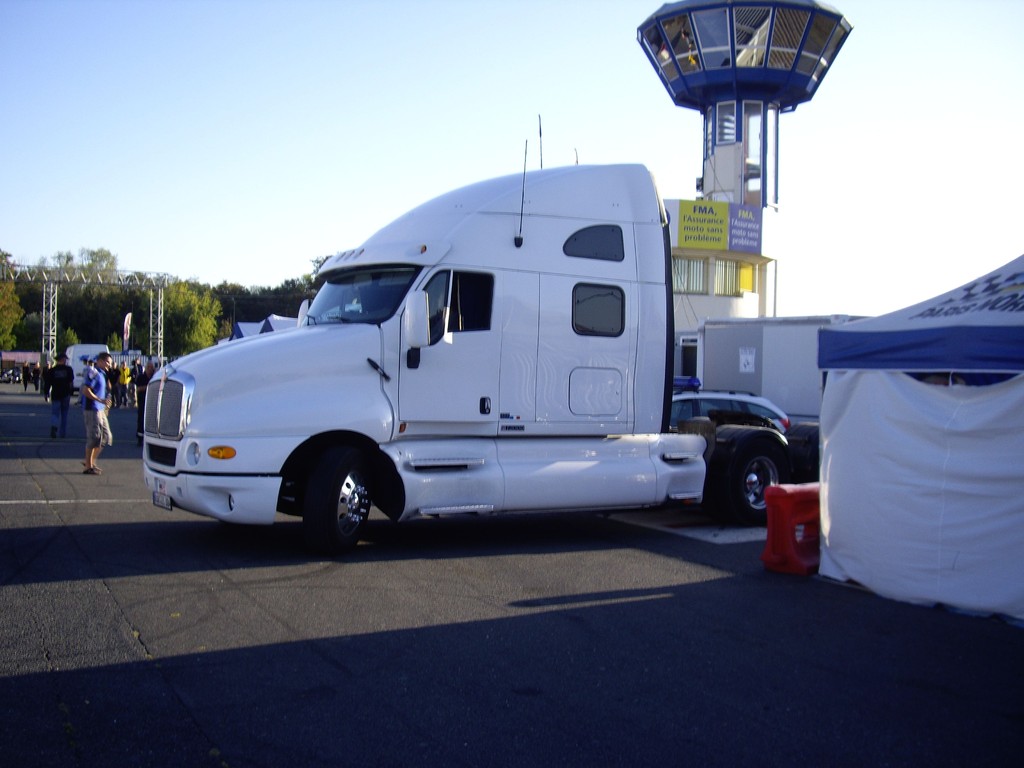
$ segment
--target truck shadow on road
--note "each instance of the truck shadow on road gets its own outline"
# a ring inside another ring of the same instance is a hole
[[[567,553],[636,548],[694,562],[759,571],[759,545],[719,547],[639,528],[595,514],[534,515],[413,521],[397,524],[375,514],[366,524],[360,544],[352,551],[331,559],[310,552],[305,546],[301,521],[282,518],[272,526],[238,526],[191,516],[166,521],[74,522],[74,513],[62,509],[59,521],[46,525],[0,529],[0,585],[60,582],[151,574],[169,574],[216,570],[241,570],[309,565],[342,567],[365,563]]]
[[[431,620],[415,614],[407,625],[387,605],[400,597],[385,590],[358,601],[344,577],[331,576],[334,591],[324,623],[287,633],[294,639],[268,642],[261,638],[288,628],[277,620],[307,615],[266,600],[210,598],[218,611],[191,604],[180,619],[167,617],[164,588],[132,607],[142,630],[137,642],[126,641],[138,660],[100,663],[73,656],[47,671],[0,675],[0,738],[10,765],[120,765],[125,754],[147,756],[139,765],[705,765],[1016,765],[1023,747],[1019,637],[1010,629],[813,585],[797,600],[785,587],[767,591],[747,579],[707,578],[663,585],[530,597],[529,585],[510,587],[511,601],[479,603],[465,599],[461,571],[446,570],[435,577],[436,593],[407,596],[424,608],[445,613]],[[262,535],[203,531],[198,524],[150,524],[147,529],[172,549],[189,543],[193,553],[169,558],[181,571],[210,567],[211,552],[220,563],[248,560]],[[276,545],[255,555],[256,567],[304,561]],[[497,545],[478,533],[468,544],[450,546],[449,553],[483,545],[503,553],[525,545]],[[95,565],[110,577],[140,568],[141,552],[129,562]],[[239,618],[231,610],[248,612],[224,641],[244,645],[203,650]],[[549,537],[539,536],[539,549],[571,549],[556,527]],[[98,526],[84,536],[110,536],[109,526]],[[148,536],[119,542],[149,544]]]

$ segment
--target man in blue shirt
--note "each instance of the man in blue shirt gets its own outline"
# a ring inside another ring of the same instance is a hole
[[[103,447],[112,445],[113,439],[107,416],[107,410],[111,404],[111,398],[108,393],[107,372],[112,363],[111,354],[102,351],[97,357],[94,367],[86,367],[81,390],[86,437],[84,474],[98,475],[103,471],[95,464]]]

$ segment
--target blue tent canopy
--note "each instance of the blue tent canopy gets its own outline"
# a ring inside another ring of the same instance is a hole
[[[912,372],[950,371],[964,372],[1017,373],[1024,371],[1024,255],[1000,268],[950,292],[901,310],[881,316],[823,328],[819,332],[818,367],[824,370],[890,370]]]

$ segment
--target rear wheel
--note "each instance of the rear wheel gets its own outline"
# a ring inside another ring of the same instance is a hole
[[[802,422],[792,426],[786,433],[786,438],[789,445],[789,453],[792,469],[792,483],[805,483],[818,482],[820,473],[820,431],[818,423],[808,422]]]
[[[727,481],[726,503],[729,515],[735,522],[745,525],[767,525],[767,508],[765,492],[769,486],[789,482],[789,470],[787,456],[782,446],[773,441],[757,440],[738,449],[730,465]]]
[[[336,556],[355,547],[372,505],[365,466],[358,451],[352,448],[336,447],[325,452],[319,459],[313,469],[306,489],[303,510],[303,527],[306,544],[313,550]]]

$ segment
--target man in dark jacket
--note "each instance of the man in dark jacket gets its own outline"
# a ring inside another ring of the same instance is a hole
[[[62,352],[57,355],[55,365],[47,370],[43,381],[44,393],[49,398],[51,406],[51,421],[50,438],[66,437],[67,421],[74,380],[74,371],[67,363],[67,355]]]

